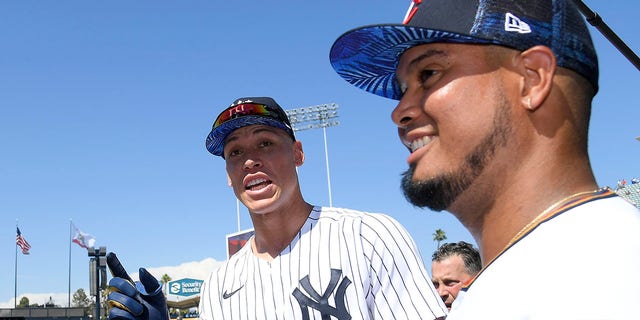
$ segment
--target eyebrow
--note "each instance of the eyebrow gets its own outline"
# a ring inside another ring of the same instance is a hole
[[[447,51],[431,49],[426,51],[409,62],[408,67],[412,67],[414,66],[423,60],[436,56],[445,57],[449,56],[448,55]]]

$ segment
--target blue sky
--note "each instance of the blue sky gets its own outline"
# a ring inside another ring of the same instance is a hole
[[[333,205],[391,214],[408,228],[427,262],[436,245],[431,234],[438,228],[445,230],[449,241],[474,241],[468,233],[450,214],[417,209],[406,203],[399,189],[399,176],[405,169],[406,150],[399,143],[389,114],[395,102],[357,90],[337,76],[327,60],[332,42],[345,31],[366,24],[401,21],[410,1],[233,1],[22,1],[0,1],[0,185],[0,292],[0,307],[14,297],[15,222],[33,247],[29,256],[18,254],[17,299],[28,293],[67,293],[71,259],[71,289],[88,288],[88,259],[86,251],[73,243],[70,254],[69,220],[96,238],[97,244],[117,253],[130,273],[142,266],[159,268],[208,259],[225,260],[225,234],[238,231],[235,197],[227,184],[223,160],[207,153],[203,142],[217,113],[239,96],[272,96],[286,109],[329,103],[339,104],[339,125],[326,129]],[[637,163],[640,156],[639,100],[637,94],[640,73],[598,31],[591,27],[601,66],[600,91],[594,103],[590,139],[591,161],[600,185],[615,186],[617,180],[640,176]],[[328,205],[329,197],[322,129],[298,132],[308,159],[299,172],[304,195],[311,204]],[[585,1],[636,52],[640,51],[637,23],[640,3],[635,0],[604,1]],[[241,230],[251,226],[246,209],[240,211]],[[66,306],[66,299],[54,302]]]

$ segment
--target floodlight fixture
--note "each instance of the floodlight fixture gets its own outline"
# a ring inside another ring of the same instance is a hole
[[[299,108],[286,110],[286,112],[292,125],[294,131],[301,131],[310,129],[331,127],[332,126],[336,126],[340,123],[334,119],[338,117],[337,111],[338,105],[334,103],[329,104],[325,104]]]
[[[332,207],[332,200],[331,185],[329,163],[326,130],[327,127],[337,126],[340,122],[335,119],[339,117],[337,111],[339,106],[335,103],[331,103],[327,104],[324,104],[285,110],[292,126],[294,132],[312,129],[323,128],[326,169],[327,171],[327,181],[329,196],[329,206]]]

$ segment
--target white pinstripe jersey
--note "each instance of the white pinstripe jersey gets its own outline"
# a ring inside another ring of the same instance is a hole
[[[200,306],[200,318],[204,320],[219,319],[418,319],[432,319],[446,315],[446,308],[432,284],[413,240],[404,228],[395,220],[387,215],[366,213],[347,209],[314,207],[309,217],[291,244],[286,248],[271,262],[259,259],[252,253],[251,246],[246,245],[206,279],[203,285]]]

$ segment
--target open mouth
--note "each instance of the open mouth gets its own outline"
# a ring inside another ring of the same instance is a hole
[[[259,179],[252,180],[248,182],[245,186],[245,189],[253,191],[262,189],[271,184],[271,181],[263,178],[257,178]]]

